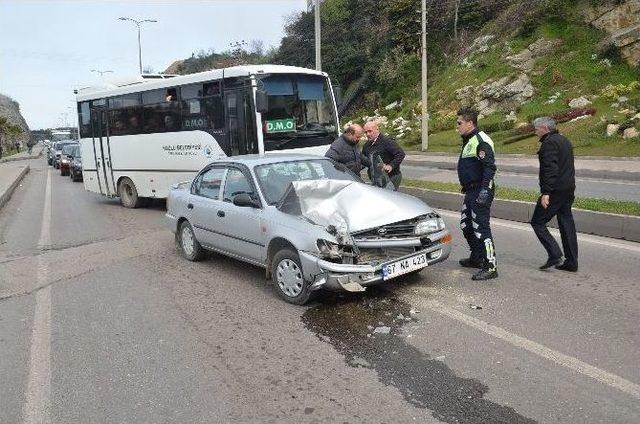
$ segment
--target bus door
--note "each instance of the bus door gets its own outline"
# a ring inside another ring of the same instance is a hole
[[[97,174],[99,188],[101,193],[111,197],[117,195],[117,191],[114,185],[110,153],[108,121],[106,103],[102,104],[98,102],[94,101],[91,108],[91,112],[93,149]]]
[[[255,122],[255,112],[253,111],[252,92],[249,84],[239,87],[225,90],[224,98],[225,100],[225,114],[227,121],[227,139],[228,155],[241,155],[258,153],[258,146]]]

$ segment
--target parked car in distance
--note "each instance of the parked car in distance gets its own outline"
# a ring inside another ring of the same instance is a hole
[[[73,149],[69,166],[70,176],[71,180],[75,182],[79,181],[83,181],[83,177],[82,170],[83,172],[80,150],[80,146],[76,145]]]
[[[59,169],[60,167],[62,156],[62,149],[66,146],[72,144],[77,144],[77,142],[73,140],[67,140],[65,141],[61,141],[56,143],[53,151],[52,160],[52,165],[53,165],[55,169]]]
[[[193,181],[176,184],[168,195],[166,220],[184,257],[191,261],[201,260],[208,249],[265,268],[279,296],[290,303],[304,304],[320,289],[364,291],[367,286],[383,283],[406,274],[417,272],[447,258],[450,253],[451,236],[440,216],[424,202],[410,195],[368,185],[342,165],[322,157],[292,154],[274,154],[265,156],[255,155],[232,157],[212,162],[199,172]]]
[[[66,176],[70,174],[70,165],[73,154],[74,149],[78,146],[78,143],[69,143],[71,144],[66,144],[62,146],[61,154],[60,157],[59,162],[60,176]]]

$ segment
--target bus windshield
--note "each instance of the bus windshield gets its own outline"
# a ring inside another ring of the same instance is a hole
[[[319,143],[299,140],[305,138],[319,138],[324,139],[328,136],[335,137],[337,133],[337,122],[331,92],[326,78],[319,75],[287,74],[273,74],[259,79],[258,87],[266,92],[268,96],[268,110],[262,114],[265,150],[276,150],[294,147],[290,142],[296,141],[295,145],[301,146],[315,145]]]

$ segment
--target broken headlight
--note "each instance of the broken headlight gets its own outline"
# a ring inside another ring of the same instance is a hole
[[[317,239],[317,247],[322,258],[329,258],[333,259],[340,258],[342,254],[340,247],[337,243],[322,239]]]
[[[444,220],[439,217],[430,217],[420,221],[416,225],[414,231],[414,235],[420,236],[439,231],[444,230],[445,228]]]

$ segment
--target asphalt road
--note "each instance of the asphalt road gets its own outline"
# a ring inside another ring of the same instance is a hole
[[[610,180],[590,178],[576,178],[576,196],[630,201],[640,202],[640,182],[636,181],[630,181]],[[458,183],[458,179],[456,171],[440,169],[426,166],[402,165],[401,169],[404,178],[417,179],[421,179],[433,181],[450,182]],[[538,179],[537,175],[524,174],[504,172],[499,172],[495,182],[499,186],[526,189],[535,191],[539,191]]]
[[[171,233],[163,227],[163,203],[136,210],[122,209],[117,202],[90,193],[34,160],[32,170],[0,214],[0,422],[107,423],[321,422],[376,423],[525,423],[534,422],[593,423],[640,423],[640,289],[637,276],[640,270],[640,244],[579,235],[581,270],[576,274],[536,271],[544,253],[527,226],[494,219],[500,279],[485,283],[471,282],[470,271],[457,268],[457,260],[466,254],[455,213],[443,212],[455,236],[452,257],[446,262],[400,281],[354,296],[325,295],[307,307],[294,307],[279,300],[259,269],[217,255],[197,264],[185,261],[175,250]],[[380,326],[389,326],[389,335],[375,332]]]

